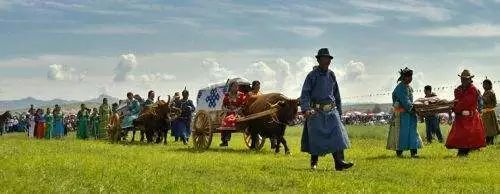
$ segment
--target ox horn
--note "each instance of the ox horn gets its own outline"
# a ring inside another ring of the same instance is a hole
[[[160,101],[160,97],[162,96],[158,96],[157,99],[157,101]]]
[[[270,108],[274,108],[278,106],[283,103],[283,101],[279,101],[274,104],[272,104],[268,103],[270,107]]]
[[[169,94],[168,96],[168,99],[167,104],[170,105],[171,98]]]

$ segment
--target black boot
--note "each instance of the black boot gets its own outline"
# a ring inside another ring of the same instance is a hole
[[[403,151],[401,150],[397,150],[396,152],[396,156],[401,158],[403,153]]]
[[[316,170],[317,168],[318,161],[319,157],[318,155],[311,155],[311,170]]]
[[[350,162],[345,162],[344,159],[344,151],[339,151],[334,153],[333,152],[333,156],[335,165],[335,170],[340,171],[348,169],[354,166],[354,164]]]
[[[470,151],[469,149],[458,149],[458,151],[457,156],[460,157],[467,157]]]
[[[228,142],[226,141],[224,141],[218,146],[223,147],[228,147]]]
[[[411,154],[411,157],[414,158],[419,158],[417,149],[412,149],[410,150]]]
[[[487,145],[493,145],[494,143],[494,137],[486,137],[486,141]]]

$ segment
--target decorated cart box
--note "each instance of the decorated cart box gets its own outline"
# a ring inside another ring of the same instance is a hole
[[[219,128],[224,117],[225,113],[222,109],[223,102],[225,94],[228,90],[228,83],[235,81],[238,83],[239,89],[242,92],[246,92],[250,91],[250,84],[246,79],[240,78],[235,78],[233,79],[229,79],[225,82],[221,83],[213,84],[205,88],[199,89],[197,96],[197,111],[194,116],[192,124],[193,132],[193,140],[194,148],[199,149],[208,149],[212,141],[213,133],[220,133],[221,129]],[[250,148],[251,142],[250,136],[245,129],[234,129],[232,133],[238,132],[243,134],[246,145]],[[257,146],[260,150],[264,143],[264,139],[260,138]],[[254,117],[250,117],[251,120]]]
[[[203,88],[198,91],[197,98],[197,110],[212,111],[217,110],[221,110],[224,96],[227,90],[227,87],[225,83],[218,83],[220,84],[215,84],[205,88]]]

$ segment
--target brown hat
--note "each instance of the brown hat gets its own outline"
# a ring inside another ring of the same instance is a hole
[[[474,78],[474,75],[471,74],[469,70],[466,69],[464,70],[463,71],[460,75],[457,75],[462,78],[466,78],[470,79]]]

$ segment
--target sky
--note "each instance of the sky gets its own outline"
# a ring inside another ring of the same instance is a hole
[[[475,80],[477,85],[487,77],[493,80],[500,80],[500,34],[500,0],[453,0],[431,1],[402,0],[380,1],[375,0],[283,1],[267,1],[153,0],[136,1],[114,0],[64,0],[59,1],[11,0],[0,0],[0,100],[25,98],[83,100],[94,98],[103,93],[124,99],[127,90],[144,96],[151,89],[163,97],[186,88],[194,95],[199,89],[214,83],[225,82],[226,78],[241,77],[262,82],[264,92],[280,92],[292,98],[299,97],[304,78],[316,63],[314,56],[319,48],[328,47],[334,57],[331,68],[337,75],[344,102],[391,102],[390,93],[396,84],[399,70],[407,66],[415,71],[413,86],[416,98],[423,96],[419,90],[428,84],[436,87],[447,87],[436,92],[444,98],[452,98],[453,88],[459,84],[458,74],[464,69],[470,69],[476,76]],[[495,84],[495,89],[499,90],[500,82]]]

